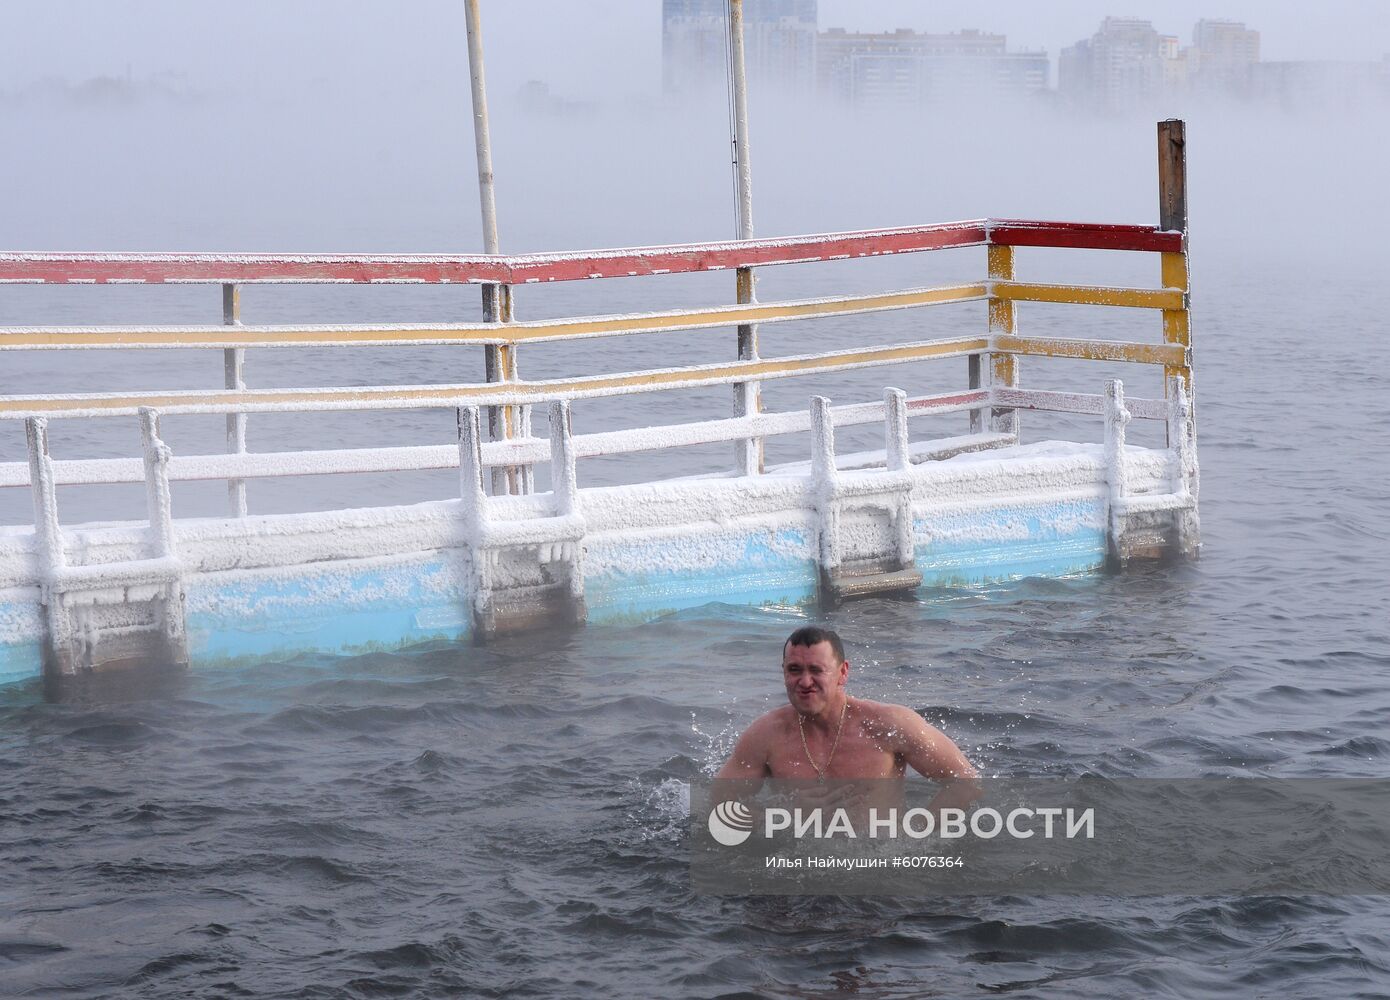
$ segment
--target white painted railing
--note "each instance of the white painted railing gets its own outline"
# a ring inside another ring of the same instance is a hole
[[[166,475],[171,482],[268,479],[300,476],[438,470],[459,467],[456,444],[396,447],[170,456]],[[905,438],[899,443],[895,422],[911,419],[1002,406],[1080,414],[1104,414],[1106,396],[998,388],[902,398],[901,403],[870,402],[826,407],[833,427],[868,425],[889,419],[888,447],[891,467],[902,467],[909,452]],[[814,419],[810,411],[794,411],[572,436],[574,459],[620,455],[813,431]],[[147,481],[147,462],[134,458],[49,460],[53,486],[136,484]],[[486,468],[531,465],[551,461],[554,440],[528,438],[480,443],[480,464]],[[1012,443],[1010,434],[983,433],[939,439],[955,452]],[[33,482],[32,461],[0,463],[0,488],[28,488]],[[1130,399],[1127,404],[1129,414],[1144,419],[1169,420],[1168,400]],[[232,412],[212,404],[209,413]],[[160,414],[154,407],[140,412]]]

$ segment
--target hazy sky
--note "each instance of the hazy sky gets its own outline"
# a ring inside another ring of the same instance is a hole
[[[278,87],[453,84],[464,59],[463,0],[201,0],[6,0],[0,7],[0,87],[15,88],[46,76],[80,79],[102,74],[148,76],[166,70],[185,74],[199,88],[272,93]],[[821,0],[821,24],[873,31],[904,27],[942,31],[971,27],[1006,32],[1015,47],[1045,48],[1055,57],[1060,48],[1092,33],[1105,14],[1150,17],[1159,29],[1188,39],[1199,16],[1241,19],[1262,31],[1266,58],[1380,58],[1390,47],[1385,23],[1387,0],[1198,0],[924,0]],[[506,92],[533,78],[545,79],[562,95],[581,98],[628,97],[656,90],[660,77],[660,0],[483,0],[484,25],[494,89]]]

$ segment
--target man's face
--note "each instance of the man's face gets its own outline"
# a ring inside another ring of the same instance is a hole
[[[829,642],[821,642],[811,646],[786,645],[783,655],[783,673],[788,699],[795,710],[806,715],[817,715],[823,712],[845,683],[848,676],[848,662],[838,660]]]

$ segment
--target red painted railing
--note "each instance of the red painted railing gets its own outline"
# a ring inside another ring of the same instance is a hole
[[[1016,220],[977,220],[924,226],[773,239],[577,252],[557,252],[521,255],[416,255],[165,253],[88,253],[0,252],[0,283],[80,284],[139,283],[297,283],[522,284],[583,279],[683,273],[889,255],[970,246],[1021,246],[1179,253],[1183,251],[1183,233],[1153,227]]]

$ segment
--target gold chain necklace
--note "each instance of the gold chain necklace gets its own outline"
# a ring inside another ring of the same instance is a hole
[[[810,752],[804,729],[805,716],[798,712],[799,729],[804,752],[808,761],[816,772],[820,780],[824,781],[831,764],[841,738],[846,717],[849,706],[849,701],[847,697],[839,720],[835,738],[826,761],[824,768],[816,764]]]

